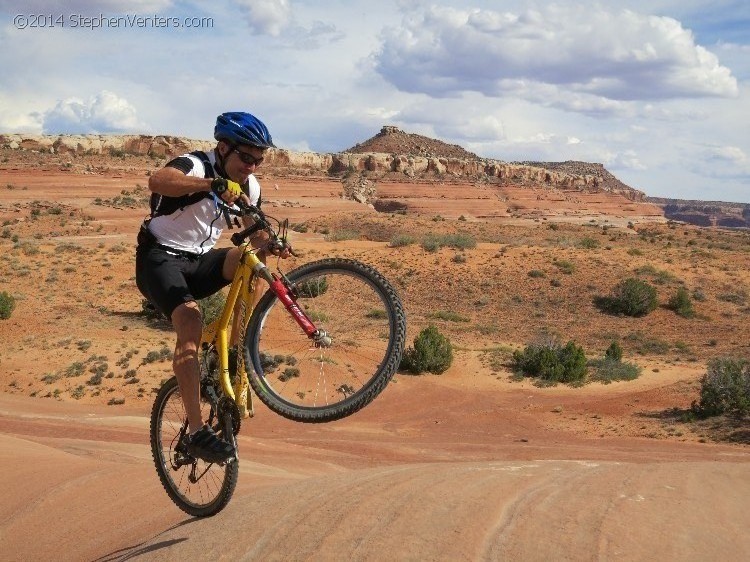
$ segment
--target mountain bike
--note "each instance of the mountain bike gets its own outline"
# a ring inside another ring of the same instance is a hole
[[[281,250],[287,246],[288,220],[281,222],[264,214],[256,207],[246,207],[232,214],[251,216],[253,225],[231,236],[232,243],[244,250],[220,317],[203,330],[200,357],[201,370],[200,397],[203,418],[221,438],[237,447],[236,437],[244,417],[253,413],[251,390],[272,411],[294,421],[318,423],[340,419],[359,411],[381,393],[397,369],[403,353],[406,331],[405,313],[399,297],[389,282],[373,267],[352,259],[332,258],[310,262],[287,273],[270,271],[247,240],[258,231],[266,231],[270,246]],[[169,497],[186,513],[198,517],[215,515],[227,505],[235,489],[239,471],[239,455],[225,463],[208,463],[188,455],[183,443],[189,425],[175,376],[161,386],[152,408],[150,428],[151,448],[158,476]],[[236,363],[230,370],[230,337],[232,328],[242,336]],[[269,288],[253,308],[255,282],[265,281]]]

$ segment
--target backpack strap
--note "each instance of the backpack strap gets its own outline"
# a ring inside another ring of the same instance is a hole
[[[211,196],[211,191],[207,192],[198,192],[186,195],[175,197],[164,196],[156,193],[152,193],[150,201],[151,213],[151,218],[166,215],[170,215],[178,210]],[[215,174],[214,169],[206,153],[202,151],[194,151],[189,154],[200,159],[204,167],[204,178],[214,178]]]
[[[207,154],[203,151],[196,150],[190,153],[191,155],[196,157],[201,160],[204,167],[204,177],[212,179],[216,177],[215,172],[213,166],[210,161]]]

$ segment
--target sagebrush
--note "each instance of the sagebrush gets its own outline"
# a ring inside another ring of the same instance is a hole
[[[599,309],[610,314],[621,314],[626,316],[637,317],[645,316],[658,307],[657,290],[648,282],[635,278],[629,278],[622,281],[615,286],[610,296],[606,297],[597,297],[594,302]]]
[[[513,361],[516,372],[525,376],[538,378],[549,383],[574,383],[583,381],[587,373],[587,362],[583,348],[570,341],[564,346],[555,341],[545,343],[528,345],[523,351],[517,350],[513,353]]]
[[[414,345],[405,350],[401,363],[400,368],[417,374],[424,372],[430,372],[436,374],[440,374],[446,371],[452,363],[453,357],[452,345],[447,337],[440,333],[435,325],[431,325],[421,331],[414,340]]]
[[[14,297],[10,294],[3,290],[0,294],[0,319],[6,320],[10,318],[14,309],[16,305],[16,301]]]
[[[700,400],[692,403],[692,410],[701,417],[707,417],[725,414],[742,417],[750,413],[750,361],[744,358],[728,357],[710,359],[707,368],[707,372],[701,380]]]

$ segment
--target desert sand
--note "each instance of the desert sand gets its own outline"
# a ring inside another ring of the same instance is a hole
[[[132,278],[134,236],[146,208],[121,198],[146,196],[144,167],[161,165],[140,160],[86,174],[44,162],[9,161],[0,166],[0,214],[10,232],[0,240],[3,255],[0,289],[18,296],[13,317],[0,322],[0,451],[6,476],[0,511],[0,560],[575,560],[745,560],[749,558],[750,452],[745,424],[719,430],[710,422],[682,423],[680,417],[698,397],[699,381],[711,356],[747,354],[747,315],[742,306],[716,297],[729,293],[740,295],[749,280],[745,235],[683,226],[672,228],[623,199],[589,197],[590,204],[554,206],[558,196],[534,196],[526,213],[521,191],[511,214],[504,203],[493,216],[484,186],[466,200],[472,186],[384,185],[389,197],[419,200],[406,215],[379,214],[364,205],[340,199],[340,181],[329,178],[262,177],[268,212],[309,227],[293,234],[301,263],[327,255],[346,255],[375,264],[398,286],[408,313],[409,341],[430,321],[449,334],[457,349],[452,367],[441,376],[400,374],[370,406],[349,418],[324,425],[304,425],[279,418],[256,401],[256,413],[240,430],[240,482],[228,507],[214,518],[189,519],[171,503],[157,479],[148,443],[148,417],[155,390],[171,373],[169,360],[144,361],[148,352],[173,346],[169,329],[145,320]],[[627,357],[644,369],[637,381],[543,388],[511,378],[508,356],[541,332],[553,332],[582,344],[591,358],[603,352],[613,337],[622,338]],[[596,311],[590,299],[645,264],[662,273],[661,304],[680,281],[705,293],[697,320],[682,319],[663,307],[642,319],[611,318]],[[471,231],[480,241],[473,250],[426,252],[417,243],[394,249],[388,242],[394,233],[419,234],[432,231]],[[357,227],[357,236],[339,242],[324,234]],[[430,314],[447,309],[468,319],[453,323]],[[575,262],[575,274],[560,273],[554,259]],[[602,241],[596,248],[581,249],[577,242],[588,236]],[[97,370],[106,374],[99,384],[86,383]],[[542,278],[526,275],[532,268],[546,273]],[[644,344],[667,342],[660,352]]]

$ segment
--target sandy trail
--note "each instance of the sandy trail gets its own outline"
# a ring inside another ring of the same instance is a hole
[[[742,447],[642,439],[592,439],[544,429],[536,417],[512,409],[526,391],[508,390],[491,395],[479,390],[462,390],[436,379],[400,378],[370,407],[351,418],[323,426],[307,426],[283,420],[262,407],[240,432],[241,470],[238,488],[228,507],[214,518],[192,520],[176,508],[161,489],[150,458],[147,412],[142,409],[122,410],[0,395],[0,456],[6,469],[6,491],[0,511],[0,560],[152,560],[205,559],[209,553],[220,560],[382,560],[384,555],[399,560],[639,560],[659,558],[689,560],[746,559],[750,551],[746,500],[750,495],[750,455]],[[564,400],[563,392],[549,400]]]

